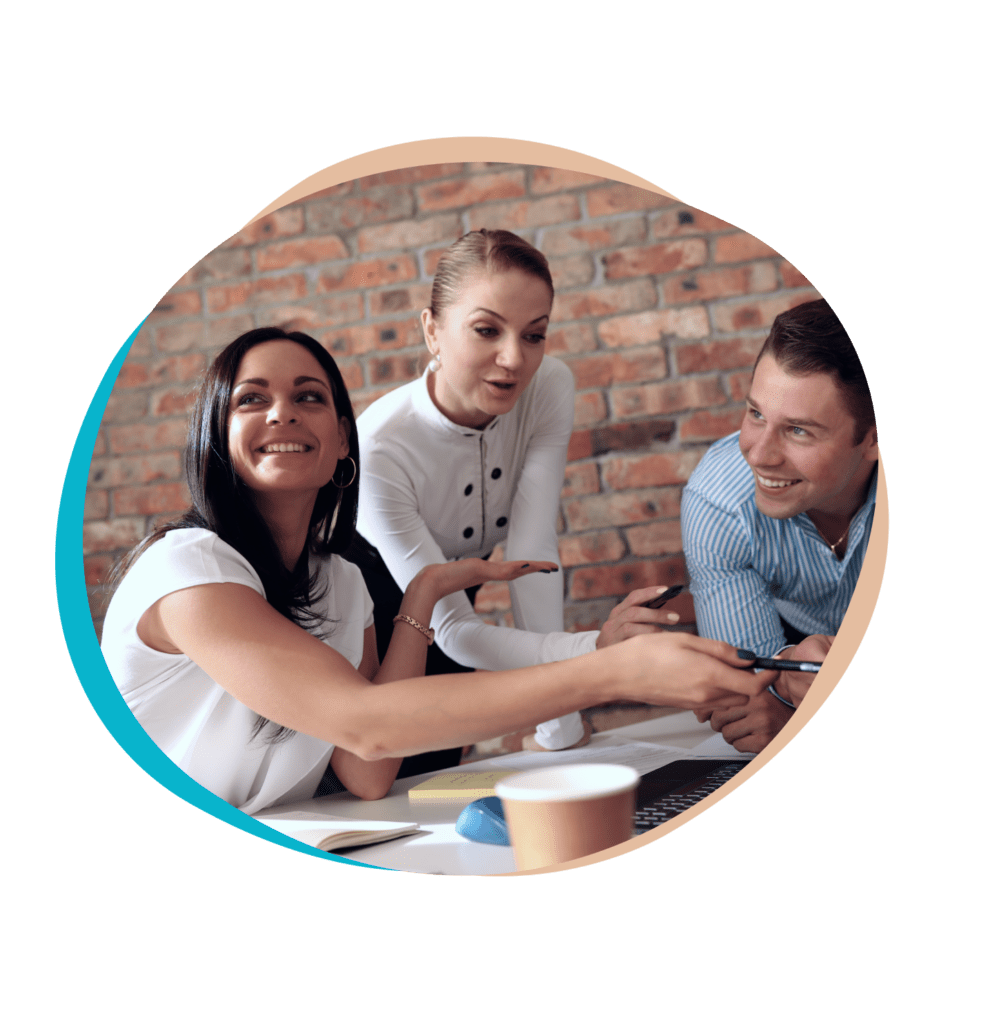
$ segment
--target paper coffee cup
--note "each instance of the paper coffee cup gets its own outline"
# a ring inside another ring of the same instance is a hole
[[[626,841],[632,837],[636,787],[640,776],[632,767],[610,764],[580,764],[557,766],[518,773],[499,781],[495,787],[496,795],[501,798],[518,869],[523,870],[554,865],[592,854]]]

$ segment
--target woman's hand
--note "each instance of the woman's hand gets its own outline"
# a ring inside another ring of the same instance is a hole
[[[661,627],[676,624],[679,620],[678,614],[665,608],[656,609],[646,608],[642,605],[668,589],[660,585],[633,591],[619,604],[613,609],[600,631],[596,644],[598,649],[610,646],[626,639],[644,634],[654,634],[662,632]]]
[[[607,654],[616,661],[620,673],[621,697],[662,706],[689,709],[718,709],[741,706],[775,680],[777,673],[745,671],[752,661],[739,658],[735,648],[721,641],[712,640],[685,633],[660,633],[636,636],[612,648]]]
[[[509,582],[535,572],[558,572],[558,565],[547,561],[488,561],[478,558],[468,558],[455,561],[427,566],[418,572],[408,587],[408,594],[411,588],[430,591],[436,601],[448,595],[491,581]]]

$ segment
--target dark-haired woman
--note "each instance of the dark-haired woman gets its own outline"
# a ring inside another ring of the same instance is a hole
[[[373,566],[371,556],[358,558],[376,603],[376,624],[388,642],[388,624],[403,590],[420,569],[447,559],[486,556],[501,542],[509,559],[537,558],[559,563],[556,522],[574,411],[574,381],[568,366],[544,354],[554,288],[545,256],[518,236],[503,230],[479,230],[463,236],[440,257],[429,305],[421,314],[425,341],[433,357],[423,377],[377,400],[359,418],[362,457],[359,532],[379,553],[385,566]],[[679,621],[674,612],[641,607],[663,587],[634,591],[614,610],[601,630],[571,634],[564,631],[562,572],[522,578],[510,587],[515,630],[483,624],[465,595],[456,593],[438,603],[432,622],[449,671],[514,668],[564,660]],[[539,724],[531,747],[557,750],[587,741],[586,726],[576,714]]]
[[[380,798],[394,781],[403,755],[452,743],[466,743],[524,725],[538,712],[560,714],[593,701],[624,697],[685,706],[730,706],[761,690],[762,679],[741,671],[732,647],[691,637],[636,638],[662,642],[635,646],[616,659],[599,652],[570,673],[558,666],[472,677],[422,678],[433,606],[445,595],[493,579],[510,579],[553,567],[545,562],[488,563],[474,558],[426,568],[407,586],[391,643],[381,666],[376,655],[371,605],[359,572],[336,553],[352,538],[358,462],[353,417],[344,383],[330,355],[307,335],[267,328],[247,333],[224,350],[209,369],[194,411],[185,464],[193,505],[180,519],[159,528],[127,561],[105,620],[102,650],[121,693],[149,735],[171,759],[208,790],[248,812],[313,795],[327,774],[361,797]]]

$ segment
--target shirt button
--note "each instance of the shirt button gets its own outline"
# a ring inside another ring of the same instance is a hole
[[[464,490],[464,496],[468,496],[472,493],[473,489],[473,484],[468,484]]]
[[[506,525],[507,521],[507,517],[502,516],[498,519],[496,523],[497,527],[502,527]]]
[[[467,539],[471,538],[474,533],[473,527],[467,527],[463,532],[463,537]]]
[[[502,470],[499,468],[495,468],[491,474],[492,479],[496,480],[499,479],[502,474]]]

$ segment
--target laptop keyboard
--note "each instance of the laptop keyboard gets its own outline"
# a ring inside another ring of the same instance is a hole
[[[642,834],[680,814],[713,792],[747,765],[748,761],[732,761],[716,769],[698,781],[683,787],[649,802],[637,810],[634,816],[634,835]]]

